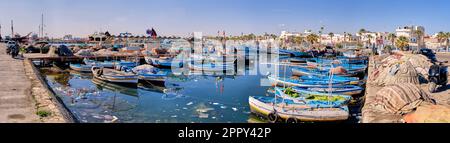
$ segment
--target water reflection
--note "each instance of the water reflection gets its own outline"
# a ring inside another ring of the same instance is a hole
[[[120,122],[167,123],[165,122],[176,123],[206,122],[219,123],[236,122],[245,123],[252,119],[248,105],[248,96],[265,95],[270,87],[261,86],[261,79],[265,79],[265,75],[259,74],[258,67],[267,65],[260,65],[258,61],[260,59],[255,57],[254,60],[247,61],[242,65],[236,65],[235,74],[225,74],[218,72],[214,74],[208,73],[204,71],[191,71],[193,70],[181,71],[185,74],[169,74],[165,82],[161,83],[151,83],[143,82],[139,83],[138,88],[131,88],[92,79],[92,74],[77,73],[72,71],[62,73],[52,74],[49,72],[43,72],[49,84],[57,94],[81,122]],[[191,74],[195,72],[200,72],[197,74]]]

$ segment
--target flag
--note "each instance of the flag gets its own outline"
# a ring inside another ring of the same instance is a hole
[[[152,36],[153,37],[157,37],[157,33],[156,33],[155,29],[152,28],[151,32],[152,31],[151,37]]]
[[[149,29],[147,29],[146,34],[150,35],[151,37],[156,38],[157,36],[157,35],[156,31],[152,28],[151,30]]]

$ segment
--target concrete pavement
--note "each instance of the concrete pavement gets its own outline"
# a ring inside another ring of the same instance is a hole
[[[0,123],[5,123],[40,122],[39,117],[35,113],[34,103],[32,98],[30,94],[31,84],[30,80],[25,74],[24,68],[22,60],[12,59],[11,56],[5,53],[6,48],[5,44],[1,43],[0,46]]]

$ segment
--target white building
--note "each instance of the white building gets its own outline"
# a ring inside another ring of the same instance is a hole
[[[327,45],[331,45],[339,43],[344,42],[344,40],[345,36],[340,34],[334,34],[332,37],[328,34],[323,34],[319,37],[321,37],[321,44]]]
[[[290,37],[297,37],[302,36],[302,34],[297,32],[294,32],[290,33],[292,32],[282,31],[280,37],[278,38],[283,39],[288,39]]]
[[[425,33],[425,28],[421,26],[406,26],[404,27],[399,27],[397,28],[395,33],[397,37],[403,36],[409,39],[409,44],[410,46],[415,48],[419,47],[423,47],[425,46],[424,41],[420,38],[423,38]],[[423,34],[421,35],[419,35],[415,32],[417,31],[422,31]]]

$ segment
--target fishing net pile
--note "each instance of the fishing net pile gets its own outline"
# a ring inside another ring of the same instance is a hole
[[[82,49],[75,53],[76,56],[94,56],[93,51],[94,50],[88,49]]]
[[[428,58],[422,55],[416,55],[399,53],[395,53],[392,55],[388,56],[383,59],[375,60],[375,67],[370,76],[370,82],[380,86],[385,86],[390,84],[399,83],[410,83],[419,84],[419,80],[420,76],[425,77],[427,76],[429,67],[432,65],[429,61]]]
[[[101,49],[95,52],[93,52],[94,55],[99,56],[113,56],[117,54],[119,52],[115,51],[112,51],[112,48],[107,48],[109,49]]]
[[[57,47],[53,45],[49,47],[49,50],[47,54],[49,57],[58,57],[58,54],[56,53]]]
[[[403,122],[403,115],[410,113],[416,110],[418,106],[424,103],[431,104],[435,104],[434,100],[428,94],[415,84],[409,83],[404,83],[400,84],[394,84],[383,88],[377,92],[375,96],[371,96],[366,98],[366,102],[364,107],[362,110],[363,117],[362,122],[368,123],[369,122]]]
[[[76,53],[81,50],[81,47],[79,46],[71,46],[70,48],[74,54],[75,53]]]

